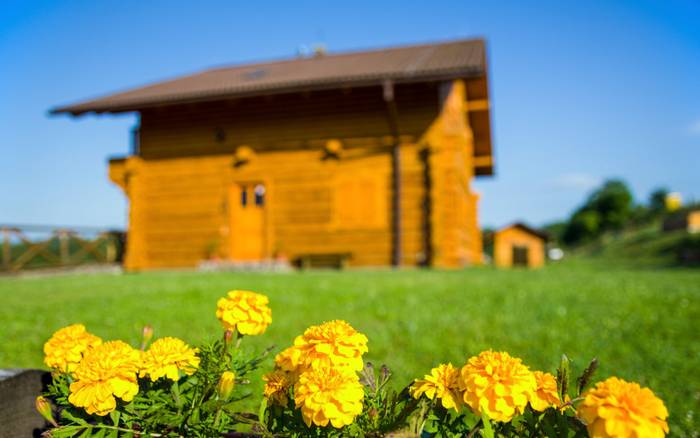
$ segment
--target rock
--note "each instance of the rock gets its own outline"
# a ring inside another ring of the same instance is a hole
[[[35,400],[42,392],[50,381],[50,373],[41,370],[21,369],[0,369],[0,438],[39,437],[46,426],[45,419],[35,410]]]

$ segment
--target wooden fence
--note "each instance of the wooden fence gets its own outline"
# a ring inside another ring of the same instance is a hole
[[[13,272],[28,269],[74,266],[84,264],[113,263],[120,260],[123,246],[123,233],[116,231],[109,231],[86,228],[56,228],[48,226],[28,226],[6,225],[0,224],[0,271]]]

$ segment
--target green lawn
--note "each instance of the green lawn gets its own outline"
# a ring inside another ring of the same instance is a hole
[[[571,262],[537,271],[504,271],[477,269],[454,272],[428,271],[382,271],[312,272],[284,274],[226,273],[163,273],[25,278],[0,278],[0,367],[42,367],[42,343],[58,328],[77,321],[86,324],[89,330],[104,338],[121,338],[137,346],[142,325],[151,322],[158,336],[173,335],[195,344],[221,335],[220,326],[214,315],[216,299],[232,288],[257,290],[270,296],[274,322],[265,335],[245,340],[248,345],[261,349],[271,343],[284,348],[309,325],[336,318],[345,319],[370,338],[368,360],[389,365],[395,372],[395,385],[404,385],[443,360],[462,365],[467,357],[488,348],[502,349],[522,358],[533,368],[554,371],[561,353],[567,353],[579,370],[595,355],[601,363],[598,379],[614,374],[649,386],[668,403],[672,433],[685,437],[700,429],[700,270],[635,270],[578,262]]]

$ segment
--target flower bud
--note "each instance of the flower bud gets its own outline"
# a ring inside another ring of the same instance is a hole
[[[141,350],[145,350],[146,347],[150,341],[153,337],[154,332],[153,327],[149,324],[148,324],[143,327],[142,334],[142,339]]]
[[[373,420],[378,416],[378,412],[376,408],[373,408],[368,411],[368,416]]]
[[[221,376],[217,388],[218,395],[220,399],[225,400],[229,398],[232,392],[235,385],[235,374],[230,371],[225,371]]]
[[[59,427],[58,426],[53,417],[52,413],[52,409],[50,404],[48,400],[42,396],[38,396],[35,401],[36,410],[50,423],[55,427]]]
[[[231,329],[227,329],[224,334],[224,341],[227,346],[231,344],[233,337],[233,332]]]

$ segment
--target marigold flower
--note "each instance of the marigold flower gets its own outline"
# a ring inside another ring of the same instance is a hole
[[[478,415],[486,414],[490,418],[496,421],[507,422],[514,416],[523,412],[536,389],[535,377],[520,359],[511,357],[507,352],[494,352],[489,350],[469,359],[467,363],[461,370],[460,388],[464,391],[463,400]]]
[[[224,371],[221,376],[217,388],[217,393],[220,399],[225,400],[229,398],[234,388],[235,384],[235,374],[230,371]]]
[[[116,396],[128,403],[138,392],[137,374],[140,364],[141,352],[121,341],[110,341],[88,350],[82,360],[73,373],[75,380],[70,386],[69,402],[75,406],[84,408],[88,414],[106,415],[116,408]]]
[[[264,375],[262,379],[266,382],[264,388],[264,396],[269,402],[283,407],[287,407],[289,390],[292,384],[292,376],[286,371],[278,369]]]
[[[258,335],[264,333],[266,329],[272,321],[271,314],[271,310],[268,306],[269,300],[267,296],[248,291],[234,290],[229,292],[227,297],[221,298],[217,303],[216,316],[221,322],[225,329],[235,330],[244,335]]]
[[[298,371],[304,371],[304,369],[299,369],[304,366],[305,360],[305,354],[299,347],[292,346],[277,354],[275,358],[275,363],[277,367],[283,370],[294,373]]]
[[[321,367],[303,372],[294,386],[294,396],[296,408],[301,408],[303,420],[309,427],[313,424],[324,427],[329,423],[336,428],[340,428],[353,422],[355,417],[361,413],[364,391],[356,374],[345,372],[341,369],[330,367]]]
[[[44,345],[44,350],[45,356],[44,361],[47,366],[53,369],[70,373],[77,367],[87,349],[100,345],[102,341],[100,338],[86,331],[85,325],[79,324],[74,324],[56,331],[48,341]]]
[[[663,437],[669,430],[666,420],[668,412],[662,400],[657,397],[649,388],[642,388],[638,383],[631,383],[615,377],[611,377],[603,382],[599,382],[595,387],[590,389],[583,394],[584,399],[577,408],[577,414],[587,425],[589,436],[596,438],[631,437],[647,437],[652,438]]]
[[[531,407],[536,411],[545,411],[548,407],[557,406],[560,404],[560,400],[557,389],[557,385],[555,376],[549,373],[545,373],[540,371],[534,371],[533,373],[536,383],[536,390],[532,394],[530,400]]]
[[[292,371],[299,367],[303,369],[308,368],[335,367],[347,368],[353,371],[359,371],[363,369],[362,355],[368,351],[367,344],[368,340],[366,336],[358,332],[347,322],[340,320],[334,320],[315,326],[309,327],[303,334],[295,339],[293,347],[281,353],[280,364],[283,368]]]
[[[142,364],[140,372],[140,377],[148,376],[153,382],[164,376],[169,379],[175,381],[179,380],[180,376],[179,371],[183,371],[186,375],[192,375],[199,368],[200,358],[196,356],[198,349],[189,347],[186,343],[179,339],[171,337],[166,337],[157,340],[151,344],[150,348],[142,354]]]
[[[436,397],[440,400],[443,407],[447,409],[454,409],[458,411],[461,404],[462,393],[459,389],[459,369],[455,368],[451,363],[446,364],[441,364],[437,367],[432,369],[430,374],[425,375],[423,379],[416,379],[410,389],[412,396],[417,399],[424,394],[428,399],[432,400]]]

